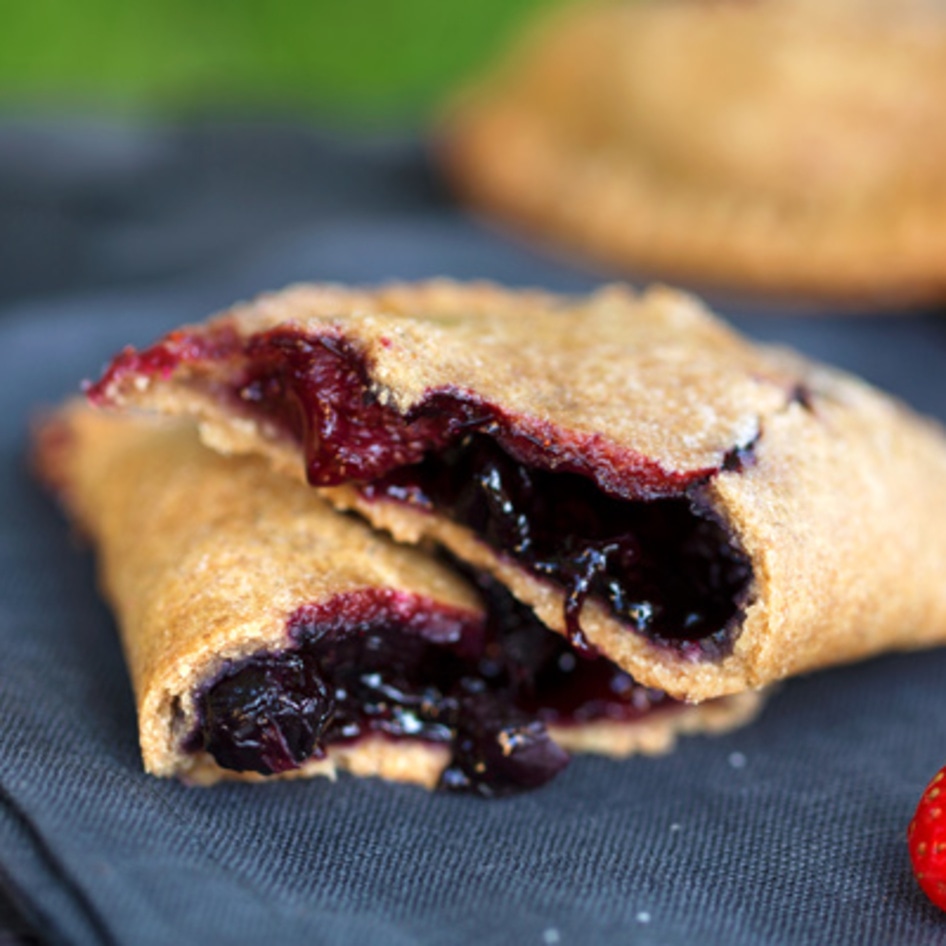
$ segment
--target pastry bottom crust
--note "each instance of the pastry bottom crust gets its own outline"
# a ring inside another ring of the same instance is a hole
[[[359,777],[378,777],[391,781],[414,784],[431,790],[437,787],[441,774],[450,762],[450,749],[444,745],[371,736],[354,743],[329,746],[326,758],[308,762],[297,770],[272,776],[223,769],[206,753],[182,756],[176,774],[188,784],[206,786],[222,781],[260,782],[275,779],[291,779],[321,776],[334,779],[340,770]],[[764,693],[749,692],[704,703],[659,711],[634,723],[602,721],[570,726],[548,726],[549,734],[564,748],[573,753],[594,753],[618,759],[638,754],[657,755],[672,751],[679,736],[697,734],[721,734],[748,724],[758,715],[765,701]]]

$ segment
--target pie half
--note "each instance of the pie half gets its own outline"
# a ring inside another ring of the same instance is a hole
[[[946,640],[946,441],[940,428],[857,379],[787,352],[756,346],[739,337],[690,297],[660,288],[639,296],[615,286],[581,299],[437,282],[370,291],[302,285],[235,308],[201,326],[183,327],[144,351],[124,350],[89,393],[97,403],[197,416],[206,442],[225,454],[255,453],[406,543],[434,539],[465,564],[490,575],[581,651],[606,655],[643,685],[695,702],[748,690],[802,672],[891,650],[929,646]]]

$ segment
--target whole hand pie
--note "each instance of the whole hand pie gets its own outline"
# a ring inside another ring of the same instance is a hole
[[[470,202],[546,240],[626,269],[744,290],[873,303],[942,299],[946,290],[946,110],[946,7],[928,0],[785,0],[701,2],[694,0],[605,1],[577,5],[554,16],[450,110],[438,132],[438,151],[447,174]]]
[[[699,701],[756,689],[786,676],[886,651],[946,642],[946,441],[941,430],[861,381],[780,350],[751,345],[723,325],[691,297],[660,288],[639,296],[617,286],[580,298],[434,282],[369,291],[302,285],[235,308],[200,326],[183,327],[144,351],[124,350],[89,393],[101,405],[151,408],[198,417],[205,442],[224,453],[264,454],[279,471],[307,480],[338,507],[355,511],[402,542],[434,540],[467,566],[488,574],[581,652],[606,655],[640,683],[684,700]]]
[[[118,616],[137,699],[142,752],[147,771],[206,784],[225,777],[251,779],[350,772],[493,796],[538,787],[558,773],[568,761],[566,748],[618,755],[669,750],[678,733],[727,729],[750,719],[761,703],[755,692],[691,707],[638,683],[603,656],[584,658],[494,583],[482,578],[480,591],[431,556],[396,544],[353,517],[336,512],[310,489],[274,472],[260,458],[223,458],[201,445],[191,423],[109,415],[74,403],[47,420],[38,437],[38,469],[98,548],[102,585]]]

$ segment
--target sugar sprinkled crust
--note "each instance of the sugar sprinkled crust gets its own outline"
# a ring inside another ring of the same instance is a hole
[[[618,267],[698,283],[819,298],[885,303],[942,298],[946,288],[941,262],[946,256],[946,126],[941,105],[946,93],[946,14],[934,2],[873,0],[698,3],[688,0],[625,2],[606,0],[562,11],[519,46],[501,67],[454,104],[438,131],[437,152],[450,179],[470,202],[534,235]]]
[[[205,751],[184,751],[181,740],[193,727],[197,712],[192,695],[228,661],[287,646],[287,619],[301,604],[377,587],[422,598],[472,618],[481,614],[482,604],[466,583],[425,554],[395,545],[356,520],[335,512],[308,488],[271,472],[265,462],[254,458],[223,458],[200,445],[190,424],[138,416],[116,417],[74,403],[47,420],[37,433],[38,470],[98,549],[103,588],[116,610],[137,698],[142,751],[146,769],[156,775],[175,775],[192,784],[208,785],[221,780],[334,776],[337,769],[435,788],[451,757],[447,745],[369,735],[354,743],[328,745],[326,758],[311,760],[295,770],[275,777],[224,769]],[[700,732],[722,732],[747,723],[761,708],[762,696],[753,693],[692,707],[674,707],[631,722],[601,722],[554,727],[553,736],[566,748],[621,757],[640,752],[651,754],[671,750],[678,735]]]
[[[497,399],[501,411],[523,430],[541,430],[551,453],[591,443],[594,462],[624,456],[649,459],[668,475],[698,484],[699,496],[730,529],[750,558],[755,579],[731,653],[718,660],[689,660],[627,629],[592,599],[580,615],[587,638],[641,682],[693,702],[756,688],[793,674],[894,649],[929,646],[946,640],[946,593],[940,577],[946,572],[946,442],[940,429],[859,380],[783,351],[748,344],[687,295],[657,288],[641,296],[613,286],[583,300],[440,281],[369,291],[301,285],[236,308],[203,327],[176,332],[174,345],[223,330],[240,340],[283,326],[310,338],[328,331],[364,351],[373,396],[406,410],[437,386]],[[151,370],[132,351],[121,356],[94,392],[99,401],[121,407],[143,406],[199,416],[206,441],[225,453],[263,453],[282,471],[304,478],[300,446],[219,393],[228,375],[244,369],[239,356],[194,358]],[[491,548],[463,525],[401,503],[365,499],[352,483],[323,490],[338,506],[355,510],[405,543],[434,538],[473,566],[492,573],[554,630],[563,631],[563,592]],[[750,444],[751,462],[727,469],[726,457]],[[612,485],[627,472],[611,463]]]

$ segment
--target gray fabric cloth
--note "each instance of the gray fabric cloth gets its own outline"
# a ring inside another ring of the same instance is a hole
[[[193,213],[149,218],[128,180],[148,180],[170,161],[184,179],[214,134],[79,128],[63,131],[61,154],[29,162],[38,132],[13,129],[23,160],[5,159],[4,175],[31,174],[37,194],[87,172],[112,211],[62,258],[85,254],[86,264],[49,279],[60,295],[39,298],[40,277],[23,278],[0,314],[0,492],[4,509],[0,527],[0,885],[44,942],[84,944],[513,944],[889,944],[946,943],[946,918],[928,904],[911,877],[904,834],[922,787],[946,757],[946,652],[893,656],[792,681],[775,694],[757,724],[723,738],[687,740],[672,756],[621,762],[581,757],[543,790],[496,803],[351,778],[194,790],[140,772],[133,703],[111,617],[95,592],[93,563],[26,469],[27,429],[32,412],[75,390],[113,351],[263,288],[302,278],[366,281],[447,273],[574,290],[592,285],[595,279],[509,241],[457,213],[430,182],[417,146],[335,143],[302,133],[276,149],[262,129],[220,131],[231,147],[214,149],[220,180],[243,179],[250,197],[220,185],[226,200],[203,194],[203,234],[230,232],[230,253],[195,263],[179,250]],[[946,419],[946,325],[934,317],[801,319],[784,313],[759,318],[743,307],[739,326],[859,370],[929,412]],[[309,208],[281,217],[253,187],[247,153],[275,162],[269,184],[281,208]],[[63,235],[49,221],[34,269],[53,268]],[[140,245],[124,241],[130,228],[150,233]],[[89,166],[71,166],[69,143]],[[120,155],[108,151],[109,133],[122,145]],[[300,173],[313,153],[318,174]],[[351,194],[352,166],[363,176]]]

